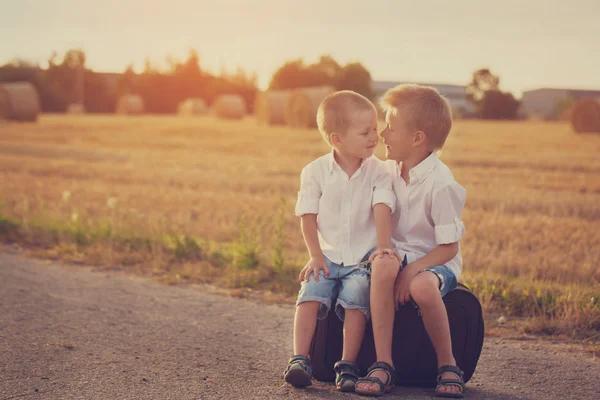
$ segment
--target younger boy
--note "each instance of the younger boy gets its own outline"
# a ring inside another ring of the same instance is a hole
[[[465,189],[457,183],[448,167],[437,158],[436,151],[442,148],[451,129],[452,118],[449,104],[435,89],[416,85],[400,85],[388,91],[383,98],[383,104],[387,110],[386,127],[381,134],[386,149],[387,165],[391,173],[396,200],[396,211],[392,218],[392,242],[403,261],[399,263],[397,259],[387,255],[377,256],[372,262],[371,289],[371,307],[374,337],[378,362],[371,367],[367,376],[357,382],[356,391],[363,395],[379,396],[393,388],[395,376],[392,358],[392,340],[395,306],[414,301],[420,310],[425,328],[437,354],[438,374],[437,397],[463,397],[464,388],[463,373],[457,366],[453,354],[447,313],[442,297],[456,288],[462,265],[459,241],[465,232],[461,217],[465,199]]]
[[[296,215],[301,217],[301,230],[311,258],[300,273],[301,288],[298,296],[294,328],[294,354],[284,372],[284,380],[296,387],[311,386],[312,372],[309,352],[317,321],[326,317],[336,297],[334,308],[337,315],[344,323],[343,358],[335,364],[337,390],[353,392],[359,373],[356,361],[369,315],[369,280],[366,261],[377,245],[378,254],[391,248],[391,211],[395,208],[390,175],[373,153],[378,142],[376,109],[368,99],[352,91],[341,91],[329,95],[320,105],[317,116],[318,128],[332,151],[308,164],[302,171],[301,184],[295,211]]]

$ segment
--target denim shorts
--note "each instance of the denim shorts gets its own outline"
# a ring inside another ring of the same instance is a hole
[[[418,274],[429,271],[435,274],[438,278],[440,283],[439,286],[440,293],[442,298],[447,294],[457,288],[458,284],[457,279],[453,272],[447,267],[443,265],[425,268],[419,271]],[[400,272],[408,265],[406,255],[400,267]],[[411,298],[412,304],[418,309],[418,305]]]
[[[314,274],[311,274],[308,282],[302,281],[296,305],[309,301],[321,302],[318,313],[318,319],[325,319],[327,316],[333,302],[335,299],[335,313],[343,322],[344,318],[345,309],[357,309],[363,313],[368,320],[370,317],[369,305],[370,299],[370,281],[369,264],[366,262],[373,251],[372,249],[362,260],[358,265],[346,266],[334,263],[325,256],[325,260],[330,271],[329,277],[325,279],[323,270],[319,271],[319,282],[315,281]]]

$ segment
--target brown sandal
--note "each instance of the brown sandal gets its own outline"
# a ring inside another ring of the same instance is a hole
[[[395,384],[396,372],[393,366],[385,362],[375,362],[369,369],[366,377],[360,378],[357,382],[355,392],[362,395],[377,397],[381,396],[391,391]],[[359,383],[368,383],[377,385],[380,390],[374,391],[357,388]],[[388,376],[385,384],[379,378],[370,376],[372,373],[379,370],[384,371]]]
[[[355,363],[350,361],[340,360],[334,364],[334,369],[336,373],[336,390],[343,392],[354,392],[356,383],[359,378],[360,372],[359,368]]]
[[[437,380],[438,384],[436,388],[436,397],[453,398],[463,398],[464,396],[465,385],[464,380],[464,375],[463,371],[456,366],[448,365],[443,365],[438,370],[438,375]],[[445,386],[456,386],[461,390],[458,392],[439,392],[438,389]],[[442,375],[447,372],[452,373],[456,375],[458,379],[442,379]]]

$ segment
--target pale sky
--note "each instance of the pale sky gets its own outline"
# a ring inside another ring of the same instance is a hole
[[[298,58],[312,63],[322,54],[331,54],[338,62],[361,61],[376,80],[466,84],[475,68],[488,67],[501,77],[501,87],[518,95],[524,90],[542,87],[559,87],[600,89],[600,0],[505,0],[492,2],[483,0],[412,1],[406,0],[176,0],[0,0],[0,65],[17,57],[43,63],[53,51],[61,53],[72,48],[82,48],[86,53],[89,67],[97,71],[122,72],[130,63],[140,72],[146,59],[163,68],[167,54],[183,60],[191,47],[198,51],[203,68],[217,74],[222,67],[233,72],[238,67],[258,73],[260,87],[266,87],[273,72],[285,61]]]

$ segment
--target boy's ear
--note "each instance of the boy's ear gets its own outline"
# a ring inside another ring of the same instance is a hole
[[[339,146],[341,141],[340,140],[340,136],[336,133],[332,133],[331,136],[331,141],[333,145]]]
[[[420,131],[415,132],[415,134],[413,140],[413,145],[416,146],[420,145],[421,144],[426,141],[426,136],[424,132],[419,130]]]

